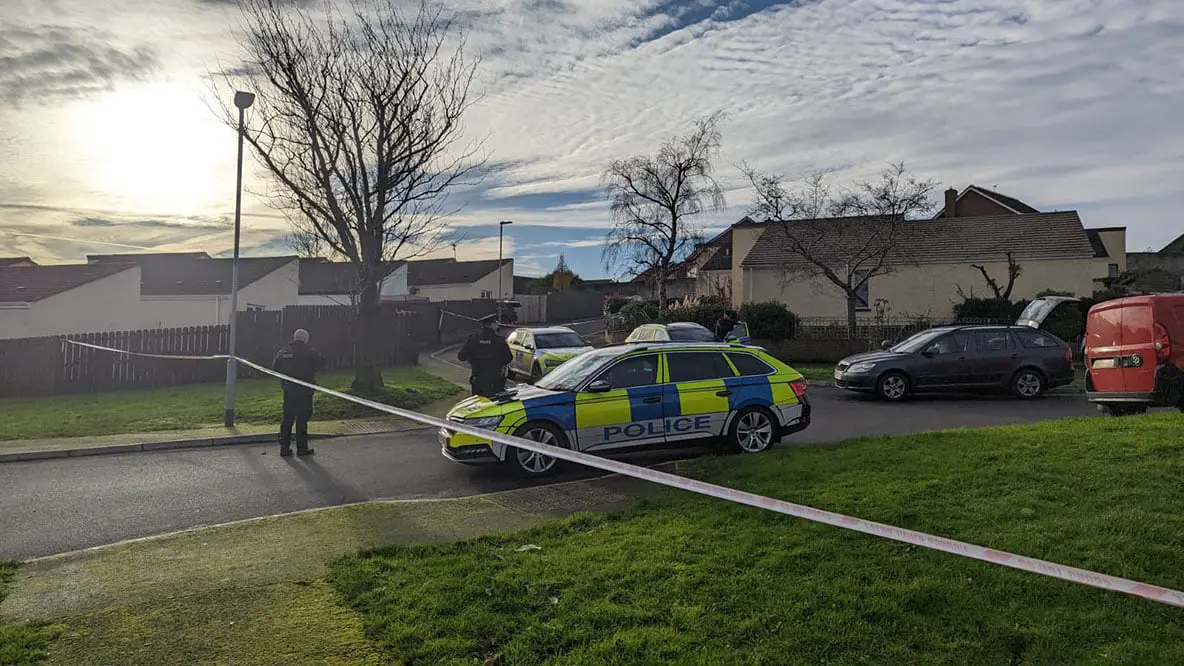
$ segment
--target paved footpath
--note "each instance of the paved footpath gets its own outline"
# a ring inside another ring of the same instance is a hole
[[[317,443],[317,455],[310,459],[280,458],[274,443],[3,463],[0,468],[0,558],[40,556],[198,526],[304,509],[386,498],[437,498],[466,496],[538,484],[516,479],[495,468],[466,467],[443,459],[433,432],[421,430],[398,433],[345,437]],[[1006,399],[924,399],[894,406],[828,389],[814,389],[810,395],[815,408],[813,426],[792,438],[791,445],[830,442],[866,435],[901,434],[945,428],[990,426],[1096,414],[1080,395],[1054,395],[1028,404]],[[649,464],[698,453],[686,451],[631,455],[632,462]],[[600,475],[596,471],[571,470],[550,480],[557,481]]]

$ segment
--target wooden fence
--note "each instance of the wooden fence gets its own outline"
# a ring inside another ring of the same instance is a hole
[[[158,359],[98,350],[66,342],[62,337],[0,340],[0,397],[34,396],[162,387],[216,381],[225,376],[225,360]],[[273,312],[239,312],[236,346],[238,356],[269,366],[276,351],[290,340],[294,331],[302,327],[310,332],[310,343],[325,356],[329,371],[353,367],[353,310],[347,306],[301,306]],[[132,352],[193,356],[207,356],[228,353],[229,326],[211,326],[98,333],[64,336],[71,340]],[[380,339],[385,341],[374,360],[383,365],[411,365],[417,362],[420,345],[432,342],[419,339],[429,333],[417,321],[422,315],[396,312],[393,308],[384,308],[380,322]],[[248,378],[259,373],[240,367],[239,376]]]

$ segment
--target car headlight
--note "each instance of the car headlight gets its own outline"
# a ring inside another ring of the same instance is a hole
[[[874,369],[876,363],[868,362],[863,362],[859,363],[856,363],[850,366],[847,370],[848,373],[859,374],[869,372]]]
[[[492,416],[488,417],[482,417],[464,420],[464,424],[470,426],[483,429],[492,429],[499,425],[502,420],[503,416]]]

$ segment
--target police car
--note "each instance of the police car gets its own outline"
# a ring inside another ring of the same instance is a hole
[[[506,340],[513,356],[508,371],[511,378],[515,377],[535,381],[572,357],[592,349],[592,345],[571,328],[556,326],[541,328],[519,328],[512,331]]]
[[[446,416],[449,421],[589,453],[610,454],[643,448],[660,448],[721,439],[735,453],[763,452],[783,437],[806,428],[810,422],[810,408],[802,375],[759,348],[725,343],[615,344],[573,357],[531,386],[517,386],[491,399],[475,396],[458,403]],[[554,458],[443,428],[438,433],[444,456],[461,463],[504,463],[529,477],[552,474],[557,462]]]

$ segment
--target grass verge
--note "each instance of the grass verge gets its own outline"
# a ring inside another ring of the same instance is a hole
[[[223,418],[223,383],[181,386],[162,389],[0,400],[0,441],[94,436],[190,429],[221,425]],[[395,406],[414,409],[461,394],[460,387],[414,366],[384,369],[385,388],[376,395],[366,396]],[[238,385],[236,396],[236,415],[238,423],[276,425],[282,416],[282,401],[278,380],[266,378],[241,381]],[[321,420],[380,417],[374,410],[318,393],[314,405],[314,419]],[[335,372],[318,376],[318,383],[329,388],[348,391],[352,377],[351,372]]]
[[[808,380],[817,381],[829,381],[833,380],[834,370],[835,364],[798,364],[790,363],[791,366],[800,373]]]
[[[26,622],[18,624],[0,624],[0,664],[7,666],[21,666],[38,663],[44,659],[46,651],[53,640],[60,635],[62,628],[56,625]],[[3,602],[9,593],[11,582],[20,566],[19,562],[11,560],[0,560],[0,602]]]
[[[1179,609],[676,491],[664,491],[641,507],[613,516],[582,515],[520,534],[441,545],[400,545],[361,554],[336,564],[329,578],[365,617],[366,630],[396,664],[471,664],[500,654],[507,664],[715,663],[1106,664],[1184,663],[1184,613]],[[1129,419],[1091,420],[852,441],[840,445],[794,449],[749,458],[709,459],[680,464],[680,473],[827,509],[1178,589],[1184,587],[1183,444],[1180,415],[1165,414]]]

